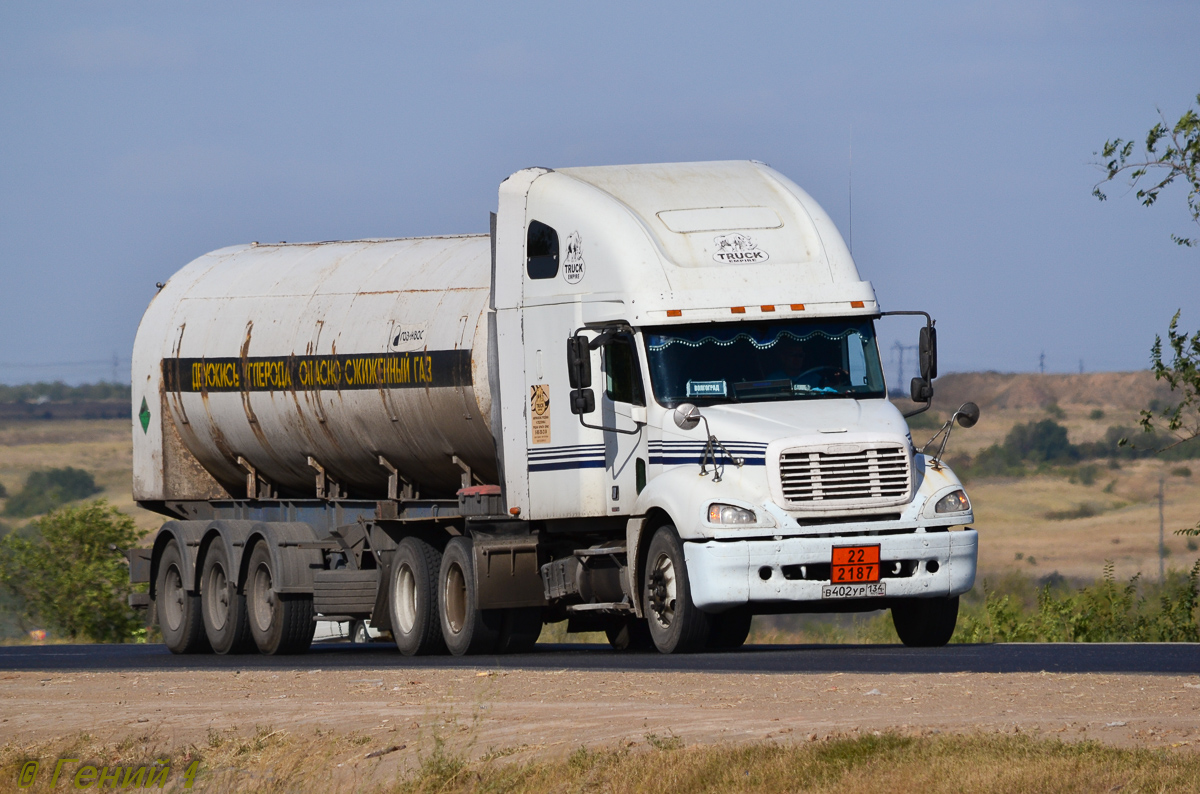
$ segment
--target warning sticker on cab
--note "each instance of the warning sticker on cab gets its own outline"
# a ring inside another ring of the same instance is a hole
[[[531,385],[530,411],[532,438],[532,444],[551,444],[551,423],[549,409],[548,384],[543,384]]]

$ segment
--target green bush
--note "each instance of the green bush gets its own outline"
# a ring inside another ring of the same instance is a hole
[[[21,619],[26,628],[42,627],[72,639],[88,639],[99,642],[128,642],[146,631],[141,618],[127,605],[128,595],[136,589],[130,583],[123,550],[134,546],[145,533],[137,529],[132,519],[101,499],[81,506],[63,508],[30,523],[30,532],[11,533],[0,539],[0,583],[18,601]]]
[[[8,497],[7,491],[3,483],[0,481],[0,499]]]
[[[1015,425],[1006,436],[1004,447],[1021,459],[1037,463],[1046,462],[1062,462],[1076,460],[1080,457],[1079,450],[1069,442],[1067,429],[1050,418],[1042,421]]]
[[[968,605],[960,618],[954,642],[1200,642],[1200,629],[1197,624],[1197,586],[1200,581],[1200,560],[1187,575],[1173,571],[1163,585],[1143,585],[1138,574],[1122,585],[1115,581],[1112,562],[1106,563],[1102,580],[1072,592],[1064,588],[1061,582],[1046,581],[1037,593],[1036,605],[1031,606],[1021,593],[992,591],[985,584],[982,604]]]
[[[20,517],[26,517],[46,513],[66,503],[89,497],[101,491],[91,473],[72,467],[66,467],[33,472],[28,476],[24,488],[7,500],[4,511],[5,515]]]

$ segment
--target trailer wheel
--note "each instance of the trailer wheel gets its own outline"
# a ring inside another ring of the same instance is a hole
[[[251,634],[260,652],[269,655],[301,653],[307,650],[311,643],[315,629],[311,595],[280,594],[273,589],[276,576],[268,546],[263,542],[258,542],[252,551],[247,572],[246,596]]]
[[[703,650],[710,633],[710,617],[695,606],[690,595],[690,585],[681,541],[672,525],[664,525],[657,530],[649,545],[643,585],[644,608],[650,633],[655,646],[663,653],[687,653]]]
[[[941,647],[948,643],[955,629],[959,606],[959,596],[946,598],[920,598],[908,599],[892,606],[891,611],[894,625],[898,635],[905,646],[916,647]]]
[[[158,619],[164,642],[171,652],[177,654],[203,653],[211,650],[203,625],[200,597],[188,592],[180,550],[176,541],[172,540],[166,545],[159,561],[155,593]]]
[[[607,628],[605,632],[609,642],[613,649],[619,651],[648,651],[656,649],[648,625],[647,620],[634,617],[630,617],[611,627]]]
[[[710,615],[711,629],[707,647],[712,650],[721,651],[734,650],[741,647],[745,642],[750,632],[753,616],[747,609],[736,609],[723,613]]]
[[[476,584],[474,576],[473,545],[470,539],[462,536],[450,539],[443,554],[439,575],[439,600],[441,628],[447,648],[455,656],[491,653],[496,648],[502,626],[502,613],[498,610],[482,610],[477,607]]]
[[[446,651],[438,610],[438,578],[443,555],[431,545],[417,538],[409,537],[402,540],[392,555],[389,596],[389,604],[393,637],[399,650],[406,656],[440,654]]]
[[[204,629],[212,649],[218,654],[245,653],[254,649],[254,642],[249,629],[245,595],[237,588],[237,573],[231,568],[225,546],[219,541],[210,545],[203,564],[201,582],[201,601]]]

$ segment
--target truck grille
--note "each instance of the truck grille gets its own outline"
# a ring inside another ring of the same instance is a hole
[[[793,504],[801,504],[834,500],[877,501],[881,503],[891,503],[908,498],[910,485],[909,460],[905,447],[887,446],[854,452],[838,453],[797,450],[785,451],[780,458],[781,489],[786,501]]]

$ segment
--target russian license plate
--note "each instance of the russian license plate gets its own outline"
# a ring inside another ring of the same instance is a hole
[[[885,583],[881,582],[873,583],[849,584],[840,584],[823,585],[822,590],[822,599],[879,597],[886,595]]]
[[[843,584],[872,583],[880,581],[880,545],[870,546],[846,546],[832,548],[831,571],[831,585]]]

